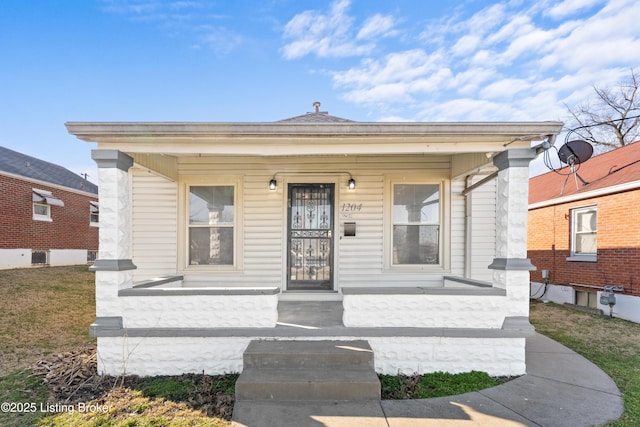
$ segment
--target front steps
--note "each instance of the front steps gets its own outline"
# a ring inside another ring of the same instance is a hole
[[[374,369],[373,353],[367,341],[252,341],[245,352],[243,359],[243,371],[236,383],[236,402],[249,401],[380,401],[380,383]]]

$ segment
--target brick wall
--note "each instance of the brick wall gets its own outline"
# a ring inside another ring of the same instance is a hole
[[[23,248],[37,250],[64,249],[86,249],[92,251],[98,250],[98,227],[90,226],[89,219],[89,201],[98,201],[97,196],[90,196],[63,190],[58,187],[50,187],[40,183],[34,183],[11,177],[0,175],[0,248],[9,249]],[[65,207],[50,206],[52,222],[33,220],[32,195],[33,188],[51,191],[53,195],[64,202]]]
[[[531,281],[542,281],[541,270],[549,270],[551,283],[556,284],[566,284],[575,283],[594,286],[616,285],[625,287],[625,294],[640,296],[640,190],[625,192],[530,210],[528,224],[528,255],[538,270],[531,273]],[[571,209],[595,204],[598,210],[597,219],[597,262],[566,261],[570,255],[570,239]]]

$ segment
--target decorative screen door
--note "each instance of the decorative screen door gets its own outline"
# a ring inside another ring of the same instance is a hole
[[[288,249],[287,290],[333,290],[333,233],[334,211],[334,184],[289,184],[288,213]]]

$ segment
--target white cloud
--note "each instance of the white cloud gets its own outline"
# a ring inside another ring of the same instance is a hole
[[[320,57],[343,56],[348,56],[352,54],[363,54],[369,52],[371,47],[367,45],[361,46],[356,45],[349,36],[353,23],[353,18],[347,15],[346,12],[350,4],[350,0],[337,0],[332,3],[329,13],[324,14],[315,10],[308,10],[297,15],[285,25],[283,37],[294,40],[282,48],[283,56],[287,59],[293,59],[303,57],[310,54],[315,54]]]
[[[342,72],[334,72],[333,77],[336,86],[346,89],[345,99],[354,102],[368,103],[389,102],[408,102],[412,101],[414,94],[433,92],[448,84],[452,77],[451,69],[441,66],[445,63],[440,53],[428,54],[422,49],[413,50],[389,54],[381,60],[363,60],[359,66]]]
[[[391,15],[376,14],[367,18],[359,30],[354,24],[355,19],[348,14],[350,0],[335,0],[331,5],[328,12],[324,13],[317,10],[308,10],[294,16],[284,27],[283,38],[291,41],[284,45],[281,50],[282,56],[286,59],[295,59],[310,55],[315,55],[321,58],[360,56],[371,53],[376,46],[375,39],[382,37],[387,37],[398,34],[394,31],[395,21]]]
[[[344,100],[363,105],[376,106],[382,117],[396,119],[411,115],[418,120],[558,120],[568,116],[564,104],[576,105],[593,94],[592,85],[619,81],[633,67],[640,70],[640,33],[636,30],[640,18],[640,4],[633,0],[610,0],[602,7],[603,0],[568,1],[556,5],[551,13],[548,0],[534,5],[516,1],[502,2],[489,6],[468,17],[456,12],[438,23],[432,23],[418,36],[424,47],[387,53],[383,57],[368,56],[356,66],[332,72],[335,87],[342,92]],[[403,110],[406,114],[388,113],[389,109]],[[558,20],[544,19],[551,14]]]
[[[570,71],[598,70],[627,63],[630,67],[636,63],[637,53],[640,48],[640,34],[637,30],[637,26],[640,21],[640,3],[624,1],[612,1],[599,12],[584,20],[573,28],[563,37],[557,39],[550,43],[549,52],[539,61],[545,68],[561,67]]]
[[[508,105],[480,99],[470,98],[457,98],[450,100],[436,103],[430,102],[423,106],[417,116],[417,120],[422,121],[457,121],[461,120],[468,121],[494,121],[498,117],[504,116],[509,117],[513,115],[513,109]]]
[[[457,27],[465,30],[471,33],[478,34],[487,34],[491,32],[501,23],[505,21],[507,12],[507,6],[503,3],[498,3],[480,11],[474,15],[464,23],[460,23]]]
[[[577,12],[582,10],[587,9],[595,5],[602,3],[602,0],[566,0],[554,6],[545,14],[555,19],[561,19],[573,14]]]
[[[457,56],[461,56],[470,54],[476,50],[480,44],[482,40],[480,36],[471,34],[467,34],[459,38],[456,42],[451,49],[452,53]]]
[[[486,86],[479,93],[480,97],[487,99],[508,99],[513,97],[517,94],[530,88],[530,84],[524,79],[512,78],[502,78]]]
[[[480,66],[463,70],[454,75],[449,87],[456,88],[458,94],[466,97],[467,96],[477,95],[482,86],[484,87],[496,77],[496,70],[493,68],[486,68],[482,64]]]
[[[364,23],[362,27],[359,31],[356,37],[357,40],[374,38],[380,36],[387,36],[394,35],[393,29],[395,25],[393,16],[377,14],[368,18]]]

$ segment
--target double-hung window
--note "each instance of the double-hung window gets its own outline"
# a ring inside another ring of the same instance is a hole
[[[234,265],[234,244],[236,213],[235,206],[235,187],[231,185],[210,185],[202,186],[189,186],[188,213],[188,243],[189,247],[188,265],[224,265],[229,266]]]
[[[439,184],[402,184],[392,184],[393,207],[392,212],[392,265],[440,265],[441,213],[441,189]]]
[[[571,256],[568,260],[575,261],[597,261],[597,206],[589,206],[573,209],[571,211]]]

